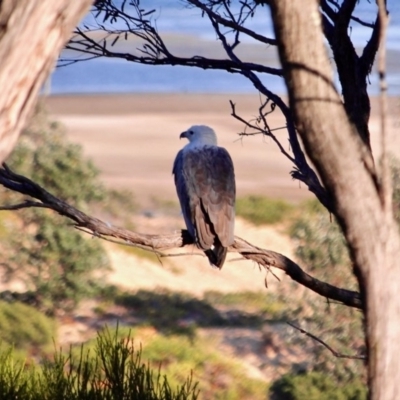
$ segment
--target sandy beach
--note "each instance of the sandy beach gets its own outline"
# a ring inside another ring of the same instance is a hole
[[[102,179],[111,187],[126,188],[134,192],[140,203],[152,198],[177,201],[171,171],[174,158],[177,152],[185,143],[179,140],[179,134],[193,124],[205,124],[214,128],[217,133],[220,145],[226,147],[232,156],[235,167],[238,197],[249,194],[260,194],[296,202],[312,197],[305,186],[293,181],[290,176],[291,164],[271,140],[258,136],[239,138],[238,133],[243,131],[244,125],[231,116],[230,99],[235,103],[237,113],[246,120],[255,119],[260,102],[259,95],[229,94],[131,94],[127,95],[91,95],[50,96],[44,100],[51,116],[65,125],[69,138],[83,146],[86,155],[91,157],[101,171]],[[389,138],[394,152],[400,158],[400,138],[394,133],[400,124],[400,100],[390,98]],[[373,99],[372,103],[373,109],[371,121],[372,143],[376,156],[379,152],[379,125],[377,100]],[[268,119],[271,128],[284,127],[284,119],[276,110]],[[284,128],[275,132],[286,150],[290,151]]]

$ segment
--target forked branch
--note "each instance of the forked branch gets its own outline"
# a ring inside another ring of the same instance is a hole
[[[129,230],[117,227],[86,214],[53,195],[37,184],[24,176],[15,174],[4,164],[0,170],[0,184],[13,191],[29,196],[36,200],[26,200],[20,204],[0,207],[0,210],[13,210],[34,207],[48,208],[74,221],[75,228],[82,230],[99,238],[106,239],[115,238],[120,244],[131,245],[155,252],[163,257],[162,251],[174,248],[181,248],[187,245],[195,244],[186,230],[176,233],[157,235],[136,233]],[[282,270],[295,281],[322,296],[348,306],[361,309],[362,305],[360,296],[358,292],[340,288],[319,280],[309,275],[296,263],[283,255],[273,251],[259,248],[236,236],[235,241],[229,250],[240,254],[244,259],[251,260],[267,269],[272,267]]]

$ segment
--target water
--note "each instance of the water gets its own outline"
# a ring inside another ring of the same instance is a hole
[[[51,93],[56,94],[110,93],[149,93],[176,92],[183,93],[187,92],[198,93],[250,93],[256,91],[250,81],[240,75],[228,73],[224,71],[208,70],[178,66],[154,66],[142,65],[118,59],[101,58],[57,68],[51,78]],[[197,10],[184,7],[182,2],[175,0],[163,0],[161,9],[159,0],[141,0],[142,8],[158,10],[151,16],[160,33],[182,35],[182,42],[187,34],[200,39],[215,42],[215,35],[207,19],[202,17]],[[390,11],[390,23],[387,42],[388,56],[388,82],[390,95],[400,95],[400,15],[400,0],[388,0],[388,7]],[[253,20],[249,21],[249,27],[266,36],[272,37],[272,26],[267,7],[263,7]],[[352,23],[351,37],[356,48],[364,46],[368,39],[371,30],[356,23]],[[357,7],[357,16],[372,23],[374,17],[375,3],[362,0]],[[280,94],[285,93],[285,87],[282,79],[268,75],[259,75],[263,82],[271,90]],[[369,92],[373,95],[379,93],[377,73],[373,72],[370,78]],[[90,26],[94,26],[93,16],[88,15],[83,23]],[[247,39],[243,42],[251,43],[253,39]]]

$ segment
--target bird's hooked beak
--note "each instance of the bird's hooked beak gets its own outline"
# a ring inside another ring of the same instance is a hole
[[[189,137],[187,135],[187,131],[184,132],[182,132],[179,137],[180,139]]]

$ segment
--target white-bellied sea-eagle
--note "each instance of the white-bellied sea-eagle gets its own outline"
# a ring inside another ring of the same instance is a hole
[[[204,251],[211,264],[221,269],[225,260],[228,248],[234,241],[235,199],[235,182],[234,169],[231,157],[225,148],[217,146],[217,140],[215,132],[207,126],[197,124],[181,134],[179,138],[187,138],[190,142],[179,151],[174,162],[173,171],[177,192],[186,226],[198,247]]]

